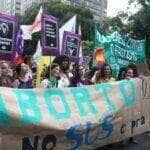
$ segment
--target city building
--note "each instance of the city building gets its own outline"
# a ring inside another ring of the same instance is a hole
[[[44,0],[0,0],[0,12],[7,14],[14,15],[24,15],[25,13],[28,9],[29,8],[37,3],[44,2]]]
[[[46,1],[44,0],[21,0],[21,9],[20,14],[23,15],[27,12],[25,11],[28,11],[28,9],[36,4]]]
[[[49,0],[0,0],[0,12],[8,14],[14,15],[18,14],[23,15],[27,12],[30,7],[38,3],[45,2]],[[94,18],[96,22],[100,23],[104,20],[107,15],[107,1],[109,0],[60,0],[63,2],[69,5],[83,5],[88,8],[90,9],[93,14]]]
[[[81,5],[79,4],[83,5],[91,10],[92,14],[93,12],[94,20],[99,23],[100,23],[104,20],[107,15],[107,1],[109,0],[63,0],[61,1],[67,3],[65,4],[74,5]]]
[[[21,1],[19,0],[0,0],[0,12],[12,15],[17,14],[15,15],[20,14]]]

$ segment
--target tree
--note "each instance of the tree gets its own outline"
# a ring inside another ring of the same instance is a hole
[[[130,3],[137,2],[138,2],[139,5],[141,5],[141,9],[135,14],[131,17],[129,18],[132,23],[132,28],[133,34],[132,32],[133,37],[135,37],[137,39],[146,39],[146,53],[147,59],[150,59],[150,20],[149,22],[150,18],[150,0],[130,0]]]
[[[21,24],[32,24],[39,10],[40,6],[41,5],[43,6],[43,12],[58,18],[59,20],[59,27],[60,27],[74,15],[76,14],[77,16],[77,26],[81,24],[82,40],[93,40],[94,34],[94,24],[93,15],[90,11],[90,10],[81,5],[82,6],[77,6],[67,5],[63,3],[59,0],[51,0],[46,3],[41,3],[43,4],[37,5],[36,5],[27,10],[26,15],[21,17]],[[35,51],[35,49],[36,45],[35,45],[40,37],[38,33],[37,36],[34,36],[34,41],[36,41],[35,44],[33,42],[32,44],[28,42],[27,41],[26,47],[30,47],[28,48],[33,50],[31,51]]]
[[[82,43],[84,54],[88,55],[93,53],[93,42],[88,40],[87,41],[83,41]]]
[[[43,12],[58,18],[59,20],[59,27],[60,27],[68,20],[74,15],[76,14],[77,15],[77,19],[78,25],[80,24],[82,28],[82,39],[85,40],[92,40],[94,31],[94,24],[93,15],[90,11],[90,10],[85,8],[84,6],[80,5],[79,6],[67,5],[63,3],[59,0],[51,0],[46,3],[42,3],[43,8]],[[37,5],[28,10],[25,16],[22,16],[21,23],[22,24],[29,24],[33,23],[34,20],[38,12],[39,8],[39,6]]]
[[[121,19],[121,17],[120,19],[117,15],[116,17],[107,17],[104,21],[100,26],[101,30],[106,34],[107,34],[114,31],[121,31],[124,25]]]

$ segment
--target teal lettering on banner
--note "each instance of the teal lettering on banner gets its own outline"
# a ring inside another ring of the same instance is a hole
[[[115,105],[111,100],[109,94],[109,90],[112,89],[112,85],[109,83],[105,83],[103,84],[97,84],[95,87],[95,88],[97,91],[101,91],[102,92],[107,103],[108,108],[112,111],[116,110],[116,106]]]
[[[16,89],[12,90],[15,94],[21,110],[22,111],[22,115],[21,122],[23,124],[33,123],[37,123],[41,121],[42,119],[42,115],[39,107],[37,103],[37,100],[36,93],[35,93],[31,90],[21,90]]]
[[[58,89],[52,89],[45,91],[44,96],[46,102],[50,115],[52,115],[55,119],[60,120],[66,119],[70,118],[71,114],[71,111],[69,106],[67,102],[64,94],[63,91],[62,91]],[[61,113],[58,113],[53,103],[54,100],[56,100],[56,98],[62,101],[63,104],[65,109],[65,112]]]
[[[7,126],[5,125],[10,125],[11,121],[10,119],[6,108],[1,95],[0,96],[0,127]]]
[[[123,99],[125,103],[127,106],[131,106],[136,102],[136,98],[135,93],[136,95],[135,90],[135,88],[134,83],[130,80],[123,80],[125,81],[121,81],[119,84],[119,87],[122,95],[123,97]],[[130,88],[130,92],[128,96],[128,91],[127,93],[126,88]]]
[[[91,101],[90,96],[87,89],[86,88],[82,88],[78,87],[80,88],[72,88],[71,91],[73,95],[75,98],[75,100],[77,104],[79,111],[80,115],[83,116],[87,116],[87,112],[85,110],[83,105],[87,105],[90,109],[90,110],[94,115],[98,113],[98,112],[94,106]]]
[[[116,31],[108,35],[104,35],[97,26],[95,29],[95,34],[94,47],[96,51],[97,49],[97,47],[102,46],[104,47],[105,55],[106,55],[107,63],[109,63],[111,65],[112,71],[113,76],[117,77],[119,72],[120,68],[125,67],[129,64],[131,63],[136,64],[144,63],[144,65],[146,61],[145,52],[145,40],[136,40],[132,39],[125,35],[121,34],[120,33]],[[93,59],[95,65],[98,65],[98,63],[96,59]]]

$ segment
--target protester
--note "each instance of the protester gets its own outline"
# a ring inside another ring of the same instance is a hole
[[[57,63],[60,67],[60,79],[58,81],[58,88],[70,87],[68,86],[70,86],[70,82],[69,69],[70,64],[69,59],[67,56],[63,55],[60,56],[55,58],[55,61],[54,59],[53,63]]]
[[[37,73],[37,66],[33,58],[33,56],[28,55],[30,56],[25,56],[24,61],[24,63],[28,65],[29,67],[29,72],[32,78],[34,72],[34,74]]]
[[[125,79],[128,79],[129,80],[138,76],[138,74],[136,66],[131,64],[132,65],[128,65],[128,66],[125,70]],[[138,143],[138,142],[134,137],[130,137],[132,138],[129,138],[129,143],[139,144]],[[123,140],[123,142],[124,142],[124,141]]]
[[[125,79],[129,79],[134,78],[134,72],[132,68],[127,67],[125,71]]]
[[[133,71],[133,77],[135,78],[139,76],[136,65],[132,64],[129,64],[127,67],[132,69]]]
[[[9,67],[8,63],[4,61],[2,61],[0,65],[1,72],[0,81],[0,86],[7,87],[12,87],[12,79],[13,73],[11,69]]]
[[[90,83],[90,81],[86,78],[85,77],[85,69],[82,65],[78,65],[76,68],[76,71],[74,72],[76,72],[74,77],[71,78],[71,86],[76,87],[81,87],[87,85],[91,84]]]
[[[29,66],[22,62],[23,63],[18,64],[16,68],[16,72],[18,76],[17,77],[13,83],[13,87],[16,88],[26,89],[29,88],[33,88],[33,80],[30,76],[28,72],[29,72]]]
[[[104,64],[101,70],[101,78],[99,82],[101,83],[106,82],[114,82],[115,80],[116,79],[112,77],[112,70],[110,65],[108,64]]]
[[[87,75],[90,80],[90,84],[98,84],[100,80],[100,76],[101,78],[100,73],[100,69],[96,67],[93,67],[89,73],[88,75]]]
[[[60,68],[58,64],[54,63],[52,65],[48,67],[45,75],[45,78],[41,83],[40,87],[45,88],[57,88],[58,86],[58,80],[60,77]]]
[[[125,73],[126,67],[121,67],[119,71],[117,80],[119,80],[117,81],[121,80],[125,79]]]
[[[33,79],[34,88],[36,85],[37,71],[37,65],[33,58],[34,57],[30,55],[26,55],[28,56],[25,56],[24,61],[24,63],[28,65],[29,67],[29,72],[28,72],[30,77]]]

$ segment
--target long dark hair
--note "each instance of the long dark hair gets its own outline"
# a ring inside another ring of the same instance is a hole
[[[21,69],[21,64],[25,62],[22,62],[18,64],[15,69],[18,76],[19,75],[20,77]]]
[[[50,78],[51,77],[50,72],[50,70],[52,70],[57,67],[58,67],[60,66],[56,63],[52,63],[52,64],[48,66],[46,72],[45,70],[44,78]],[[58,78],[59,78],[59,77],[58,76]]]
[[[121,67],[119,71],[117,80],[121,80],[125,79],[125,75],[126,67]]]
[[[110,73],[109,78],[111,78],[112,74],[112,69],[110,65],[106,63],[105,63],[101,69],[101,77],[104,78],[105,76],[104,70],[106,66],[109,66],[110,68]]]
[[[98,71],[100,72],[100,68],[96,67],[92,67],[94,68],[91,68],[91,70],[88,75],[88,79],[92,79],[92,78],[97,70]],[[100,75],[99,73],[99,77],[100,79]]]
[[[77,65],[75,69],[75,77],[78,79],[80,79],[80,76],[78,72],[79,72],[79,68],[84,66],[80,65]]]
[[[126,67],[129,68],[131,68],[133,71],[134,78],[138,77],[139,76],[138,73],[136,65],[132,64],[130,64]]]

